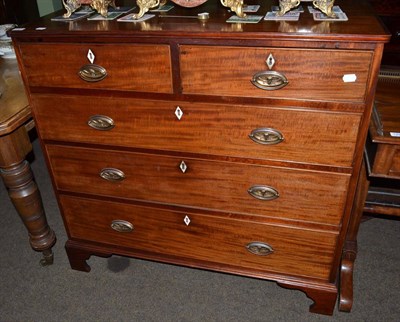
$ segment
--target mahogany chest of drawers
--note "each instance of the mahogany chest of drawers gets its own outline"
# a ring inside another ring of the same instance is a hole
[[[210,11],[210,19],[205,22],[188,19],[155,17],[142,23],[98,22],[82,20],[71,23],[52,22],[46,18],[12,34],[45,155],[68,234],[66,248],[72,268],[89,272],[86,261],[91,255],[108,256],[116,254],[237,274],[277,281],[281,286],[303,290],[315,302],[309,310],[332,315],[338,292],[338,276],[360,167],[383,46],[388,37],[365,3],[360,1],[356,8],[344,2],[338,2],[349,17],[349,22],[314,22],[311,14],[303,13],[298,22],[261,22],[257,24],[230,24],[225,21],[230,15],[224,7],[212,2],[195,9],[174,8],[171,14],[192,15],[202,11]],[[261,3],[261,14],[268,11],[274,1]]]

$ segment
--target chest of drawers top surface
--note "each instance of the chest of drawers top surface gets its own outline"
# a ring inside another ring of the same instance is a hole
[[[233,15],[217,1],[208,1],[201,6],[189,9],[175,5],[173,9],[166,14],[155,14],[155,18],[142,22],[123,23],[115,21],[89,21],[85,19],[69,22],[50,21],[51,17],[62,15],[61,11],[49,16],[44,17],[23,30],[13,32],[13,37],[48,37],[55,41],[64,41],[64,37],[72,39],[81,42],[89,37],[92,42],[103,42],[102,38],[108,38],[123,39],[124,42],[130,42],[129,37],[162,37],[159,42],[165,42],[169,38],[195,39],[199,38],[203,39],[208,38],[217,41],[223,39],[259,41],[279,39],[292,40],[303,40],[350,41],[365,42],[388,41],[389,35],[375,17],[367,1],[358,1],[355,6],[347,1],[336,0],[335,4],[339,5],[348,17],[348,21],[343,22],[315,21],[306,8],[309,3],[302,3],[305,10],[301,15],[299,21],[294,22],[286,21],[262,21],[256,24],[243,24],[227,23],[226,20]],[[261,6],[256,15],[264,15],[271,10],[271,6],[277,5],[278,1],[267,0],[265,1],[246,1],[246,4],[257,4]],[[180,18],[160,18],[164,15],[185,16],[192,16],[205,11],[210,13],[210,19],[201,22],[196,19]]]

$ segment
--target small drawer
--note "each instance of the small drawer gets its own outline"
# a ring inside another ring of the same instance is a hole
[[[94,149],[49,145],[46,147],[57,189],[67,191],[140,200],[161,203],[168,203],[183,206],[217,210],[227,212],[240,213],[333,225],[339,225],[345,204],[350,175],[251,165],[240,163],[210,161],[196,159]]]
[[[368,145],[367,147],[371,150],[370,154],[374,155],[373,160],[369,160],[370,164],[372,168],[370,174],[371,176],[376,177],[380,177],[393,179],[398,180],[400,179],[400,145],[378,143],[373,147]]]
[[[172,93],[171,63],[169,46],[159,45],[111,44],[107,45],[89,44],[21,44],[20,49],[25,70],[30,86],[77,88],[86,89],[120,90],[149,92]],[[92,63],[89,58],[93,58]]]
[[[369,164],[370,176],[375,177],[382,177],[396,180],[400,180],[400,97],[399,93],[400,89],[400,68],[394,69],[381,68],[378,80],[376,93],[372,116],[369,128],[369,140],[367,140],[366,148]]]
[[[42,139],[118,146],[165,150],[258,159],[264,159],[347,167],[351,167],[357,138],[360,119],[360,114],[298,110],[286,108],[277,108],[181,102],[107,98],[79,97],[55,95],[42,95],[34,94],[32,98],[32,104]]]
[[[202,261],[202,267],[219,269],[224,265],[242,272],[257,271],[263,273],[281,273],[287,275],[306,276],[324,280],[328,280],[333,259],[337,237],[336,233],[300,229],[252,222],[204,215],[200,213],[190,213],[118,203],[86,199],[61,195],[60,200],[70,239],[97,242],[127,249],[130,255],[139,257],[146,253],[145,258],[168,258],[169,262],[176,260],[182,263],[182,259]]]
[[[181,47],[181,73],[183,93],[192,94],[268,98],[297,99],[364,102],[365,98],[370,65],[372,60],[372,52],[333,50],[301,49],[263,48],[185,45]]]

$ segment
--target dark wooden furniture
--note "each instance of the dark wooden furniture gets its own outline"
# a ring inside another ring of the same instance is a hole
[[[29,104],[19,72],[17,61],[14,59],[9,59],[5,60],[0,58],[0,90],[1,94],[0,99],[0,175],[4,182],[9,194],[10,198],[27,229],[29,234],[29,240],[32,248],[43,253],[42,265],[50,265],[53,261],[53,254],[51,249],[54,244],[56,239],[53,231],[48,225],[39,190],[34,180],[30,166],[26,158],[27,154],[33,149],[27,132],[34,126]]]
[[[348,300],[352,285],[339,286],[338,280],[346,238],[356,227],[351,211],[360,170],[382,52],[388,36],[365,2],[338,1],[349,18],[348,22],[314,22],[311,14],[304,13],[298,22],[261,22],[257,24],[226,24],[230,14],[218,3],[210,1],[200,7],[192,9],[174,8],[170,15],[193,15],[206,11],[210,13],[209,21],[157,17],[142,23],[97,22],[84,20],[71,23],[52,22],[44,19],[12,34],[21,68],[68,235],[66,248],[72,269],[90,271],[86,261],[91,255],[106,256],[117,254],[273,280],[284,287],[302,290],[315,302],[310,308],[312,312],[332,314],[340,287]],[[259,12],[265,14],[276,2],[264,1]]]
[[[21,25],[30,21],[40,18],[39,11],[37,5],[37,1],[27,0],[0,0],[0,24],[9,24],[11,23]]]
[[[400,210],[400,125],[400,101],[399,97],[400,83],[400,70],[399,66],[400,58],[400,3],[396,0],[370,0],[375,11],[391,34],[391,42],[385,45],[382,60],[382,64],[378,80],[375,102],[370,127],[369,135],[365,149],[365,156],[356,193],[351,224],[343,252],[341,276],[342,285],[353,285],[353,268],[357,253],[357,236],[359,224],[362,220],[363,214],[367,214],[375,216],[400,216]],[[342,292],[340,303],[341,310],[350,311],[353,303],[352,287],[347,287]]]
[[[390,42],[386,44],[382,59],[382,64],[386,66],[400,66],[400,2],[397,0],[369,0],[373,6],[374,10],[391,34]]]
[[[352,285],[353,266],[357,255],[357,235],[359,224],[362,220],[363,214],[367,214],[375,216],[400,216],[400,100],[398,94],[400,90],[400,70],[396,68],[386,68],[380,70],[374,107],[369,129],[369,135],[365,149],[365,156],[356,193],[351,224],[343,252],[342,271],[342,285]],[[345,289],[340,302],[340,306],[343,311],[350,311],[353,303],[352,298],[352,287]]]
[[[375,103],[370,126],[370,137],[367,142],[366,151],[366,159],[367,165],[369,186],[368,193],[364,207],[364,211],[369,213],[378,214],[400,216],[400,98],[399,94],[400,90],[400,67],[387,68],[381,70],[379,77]]]

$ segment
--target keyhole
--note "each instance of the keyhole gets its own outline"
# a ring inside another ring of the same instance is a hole
[[[275,63],[275,60],[271,52],[267,58],[266,63],[269,69],[271,70]]]

